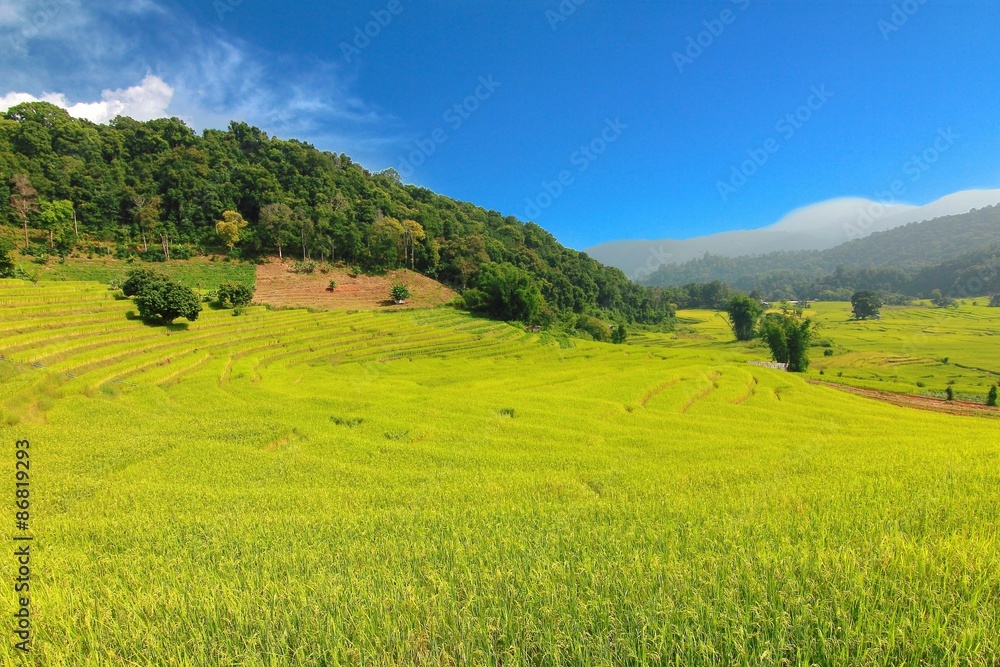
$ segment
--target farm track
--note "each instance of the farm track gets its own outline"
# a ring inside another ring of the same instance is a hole
[[[923,396],[901,394],[867,389],[833,383],[808,380],[811,384],[828,387],[860,396],[889,403],[896,406],[938,412],[954,415],[967,416],[980,416],[1000,418],[1000,408],[990,407],[980,404],[961,401],[951,401]]]

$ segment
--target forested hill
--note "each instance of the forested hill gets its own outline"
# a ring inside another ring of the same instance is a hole
[[[227,251],[215,227],[225,211],[238,211],[247,223],[231,253],[249,259],[276,252],[350,263],[370,272],[406,266],[462,289],[472,281],[482,265],[504,261],[524,270],[539,287],[550,311],[600,314],[644,322],[658,322],[670,318],[670,306],[659,292],[634,284],[621,271],[600,264],[584,254],[563,247],[541,227],[402,183],[393,170],[373,175],[345,155],[323,152],[303,142],[273,138],[256,128],[234,121],[226,131],[208,130],[199,135],[177,118],[142,122],[120,117],[105,126],[73,118],[56,106],[39,102],[13,106],[0,120],[0,221],[21,228],[23,220],[10,204],[20,175],[26,175],[37,192],[37,208],[62,199],[72,203],[80,233],[91,239],[148,248],[147,254],[164,245],[178,250]],[[44,228],[48,217],[35,211],[28,212],[28,227]],[[64,225],[54,233],[55,246],[75,242]],[[47,232],[33,241],[43,253],[48,246]]]
[[[813,278],[830,273],[838,267],[853,269],[886,268],[913,271],[950,261],[1000,242],[1000,206],[991,206],[966,213],[903,226],[843,244],[829,250],[778,252],[757,256],[734,257],[708,256],[685,263],[662,266],[646,280],[647,284],[665,287],[718,280],[743,289],[758,287],[770,274],[783,273],[803,278]]]

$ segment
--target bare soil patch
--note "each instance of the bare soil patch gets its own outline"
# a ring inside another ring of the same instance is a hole
[[[831,387],[869,398],[882,401],[899,406],[965,416],[981,416],[1000,417],[1000,408],[989,407],[981,404],[962,401],[948,401],[931,397],[901,394],[867,389],[825,382],[809,381],[813,384]]]
[[[280,262],[272,260],[269,264],[257,265],[255,302],[264,303],[279,307],[303,307],[327,310],[361,310],[429,308],[447,303],[457,296],[456,292],[432,279],[406,269],[391,271],[384,275],[376,276],[358,275],[352,278],[344,267],[331,267],[324,273],[318,268],[312,274],[296,274],[291,271],[293,265],[291,261]],[[412,296],[402,305],[397,305],[390,299],[390,290],[394,284],[407,284]],[[332,279],[337,284],[333,292],[327,289]]]

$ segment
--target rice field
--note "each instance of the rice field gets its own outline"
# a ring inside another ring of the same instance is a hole
[[[66,665],[995,665],[1000,658],[999,421],[891,407],[745,362],[767,357],[761,349],[728,343],[714,320],[696,313],[675,335],[646,334],[623,346],[553,338],[441,308],[411,311],[319,312],[249,308],[243,316],[207,309],[197,322],[154,328],[127,316],[134,306],[95,282],[0,282],[0,432],[13,476],[15,439],[31,439],[34,652],[22,657],[6,632],[1,664]],[[932,335],[925,357],[947,353],[957,363],[997,351],[972,323],[992,316],[969,307],[940,320],[907,313],[891,331],[941,328],[969,319],[953,347]],[[880,352],[864,333],[837,322],[833,309],[816,313],[838,355],[826,360]],[[17,603],[8,586],[8,614]]]
[[[195,289],[206,291],[217,289],[220,284],[232,281],[253,285],[255,281],[255,265],[247,262],[210,261],[202,256],[186,260],[172,260],[168,262],[142,262],[132,263],[108,257],[91,259],[69,257],[64,260],[50,260],[44,265],[27,262],[18,263],[27,273],[36,275],[38,281],[93,281],[107,284],[114,280],[123,281],[130,270],[137,267],[150,268],[169,276],[174,280]]]

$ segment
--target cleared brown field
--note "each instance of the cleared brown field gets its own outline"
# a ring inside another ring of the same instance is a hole
[[[427,277],[406,269],[391,271],[384,275],[351,277],[344,267],[332,267],[324,273],[318,269],[312,274],[297,274],[292,272],[292,263],[273,260],[269,263],[258,265],[256,271],[256,290],[254,301],[280,307],[293,306],[329,310],[373,310],[385,308],[404,309],[435,307],[447,303],[456,297],[457,293],[446,286]],[[408,286],[412,297],[403,305],[396,305],[389,297],[391,286],[402,283]],[[336,288],[332,291],[327,290],[330,280],[336,281]]]

